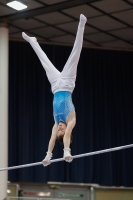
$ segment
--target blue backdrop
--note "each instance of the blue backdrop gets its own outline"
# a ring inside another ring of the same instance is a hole
[[[73,132],[72,155],[80,154],[133,143],[133,52],[124,52],[88,49],[83,48],[79,62],[77,74],[76,87],[73,93],[73,101],[76,109],[77,119],[77,123]],[[38,58],[29,44],[20,42],[10,42],[9,56],[9,166],[40,162],[45,156],[52,128],[54,122],[52,112],[52,105],[53,95],[44,70]],[[64,162],[55,163],[47,167],[39,166],[9,171],[9,181],[45,182],[50,181],[73,182],[96,183],[108,186],[133,186],[133,148],[116,152],[108,153],[85,158],[75,159],[71,164]],[[65,63],[71,51],[72,47],[68,47],[47,45],[41,45],[49,58],[58,70],[62,70]],[[63,156],[63,147],[57,142],[53,152],[54,158],[59,158]]]

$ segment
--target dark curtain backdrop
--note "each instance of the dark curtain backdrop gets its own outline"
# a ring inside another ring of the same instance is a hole
[[[72,155],[80,154],[133,143],[133,53],[129,52],[87,49],[83,48],[78,66],[76,85],[73,95],[73,102],[75,106],[77,115],[77,124],[73,131]],[[10,42],[9,51],[9,166],[13,166],[18,165],[39,162],[45,157],[53,123],[52,104],[53,95],[44,70],[38,58],[29,44],[20,42]],[[71,164],[64,162],[60,162],[52,164],[45,168],[41,166],[32,167],[14,170],[9,171],[9,181],[42,182],[52,181],[69,182],[97,183],[102,185],[111,186],[133,186],[133,149],[128,149],[109,153],[76,159]],[[62,70],[65,63],[71,51],[72,47],[68,47],[47,45],[40,45],[57,69]],[[63,147],[57,142],[53,152],[53,159],[63,157]]]

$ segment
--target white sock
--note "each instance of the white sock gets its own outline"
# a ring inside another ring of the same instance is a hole
[[[87,18],[82,14],[80,14],[80,21],[79,26],[82,27],[84,26],[87,21]]]
[[[34,37],[30,37],[24,32],[22,32],[22,37],[28,42],[30,42],[32,40],[36,40],[36,38]]]

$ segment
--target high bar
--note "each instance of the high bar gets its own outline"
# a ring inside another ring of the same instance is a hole
[[[101,150],[88,153],[81,154],[72,156],[73,159],[78,158],[89,156],[95,155],[99,154],[106,153],[114,151],[126,149],[128,148],[132,148],[133,146],[133,144],[128,144],[130,145],[126,145],[112,148]],[[4,168],[0,168],[0,171],[11,170],[16,169],[29,167],[34,166],[41,165],[44,163],[40,162],[38,162],[34,163],[21,165],[10,167]],[[60,161],[64,161],[64,158],[57,158],[59,159],[55,159],[51,160],[51,163],[60,162]]]

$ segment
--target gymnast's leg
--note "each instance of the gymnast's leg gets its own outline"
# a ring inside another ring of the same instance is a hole
[[[23,31],[22,36],[27,42],[29,42],[32,47],[36,53],[40,60],[46,72],[49,82],[52,84],[52,82],[56,81],[58,78],[60,74],[60,73],[54,66],[43,51],[38,43],[36,38],[34,37],[30,37],[26,34]]]
[[[61,77],[64,78],[72,78],[75,82],[76,77],[78,61],[79,61],[81,51],[82,47],[83,39],[83,35],[86,21],[87,21],[86,17],[82,14],[80,15],[80,19],[77,32],[76,37],[72,51],[69,57],[67,62],[66,63],[62,72],[61,73]]]

